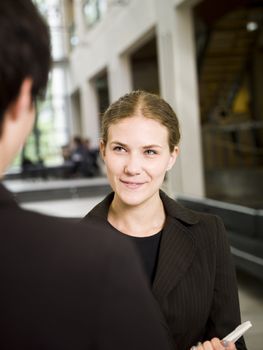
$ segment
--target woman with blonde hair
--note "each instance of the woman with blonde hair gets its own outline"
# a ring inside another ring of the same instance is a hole
[[[102,157],[105,163],[108,178],[113,191],[85,217],[85,221],[96,220],[104,223],[105,230],[110,228],[115,230],[116,235],[122,235],[133,242],[141,259],[150,287],[160,307],[163,316],[161,321],[168,329],[174,344],[176,350],[187,350],[192,347],[199,350],[246,349],[243,338],[236,343],[224,343],[219,341],[240,323],[240,315],[235,272],[225,231],[222,221],[216,216],[195,212],[183,207],[164,193],[161,189],[166,173],[174,166],[178,155],[180,135],[179,124],[176,114],[168,103],[158,96],[144,91],[134,91],[122,97],[108,108],[103,116],[100,148]]]

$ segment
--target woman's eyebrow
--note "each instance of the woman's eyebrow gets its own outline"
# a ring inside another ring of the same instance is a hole
[[[113,141],[111,142],[109,143],[111,144],[115,144],[123,147],[127,147],[129,146],[121,142],[117,141]]]
[[[162,148],[162,146],[157,144],[149,144],[151,145],[147,145],[143,146],[144,149],[153,148]]]
[[[157,144],[148,144],[150,145],[145,145],[142,147],[143,149],[156,148],[162,148],[162,146]],[[113,145],[113,144],[121,146],[126,148],[129,147],[128,145],[119,141],[111,141],[110,144]]]

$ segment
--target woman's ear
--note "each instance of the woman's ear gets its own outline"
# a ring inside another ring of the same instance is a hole
[[[105,143],[101,138],[100,143],[100,154],[103,160],[104,160],[105,156],[105,147],[106,147]]]
[[[32,109],[32,99],[31,94],[32,84],[32,80],[31,78],[27,78],[22,82],[19,93],[15,101],[10,105],[9,110],[9,114],[13,120],[15,120],[21,115],[23,115]]]
[[[177,146],[175,146],[173,151],[170,154],[170,158],[168,163],[167,170],[168,171],[172,168],[176,161],[177,157],[179,153],[179,147]]]

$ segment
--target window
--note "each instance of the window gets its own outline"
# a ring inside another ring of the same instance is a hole
[[[83,12],[84,18],[87,28],[91,27],[103,17],[106,12],[107,8],[107,1],[105,0],[84,0],[83,3]]]

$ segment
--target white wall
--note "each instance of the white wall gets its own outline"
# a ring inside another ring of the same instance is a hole
[[[136,43],[140,41],[143,36],[148,33],[155,23],[155,12],[151,0],[146,0],[142,1],[136,0],[131,0],[128,6],[115,7],[111,9],[106,18],[98,24],[81,38],[85,43],[83,46],[81,45],[75,50],[71,56],[72,78],[73,76],[72,87],[73,90],[80,84],[89,79],[93,78],[97,73],[103,69],[113,60],[120,55],[131,50]]]

